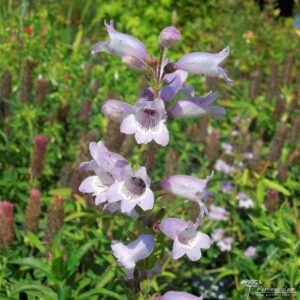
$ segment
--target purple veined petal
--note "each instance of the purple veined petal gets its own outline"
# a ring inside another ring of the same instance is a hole
[[[233,81],[228,77],[224,69],[219,65],[229,56],[229,46],[220,52],[215,54],[200,52],[196,52],[187,54],[182,57],[179,61],[175,63],[175,68],[186,71],[191,74],[202,75],[209,77],[219,77],[224,79],[228,85],[232,85]]]
[[[94,171],[98,166],[95,160],[93,160],[86,162],[82,162],[79,167],[81,170],[90,171]]]
[[[169,141],[169,132],[165,124],[163,122],[160,126],[160,130],[155,134],[153,136],[154,141],[158,144],[164,147],[168,145]]]
[[[188,96],[190,97],[194,97],[195,91],[193,87],[193,86],[185,84],[183,84],[181,91],[182,92]]]
[[[159,96],[166,104],[170,101],[180,92],[183,87],[184,83],[186,80],[188,75],[186,71],[178,70],[173,73],[165,75],[164,80],[166,82],[166,86],[161,89],[159,95]]]
[[[129,115],[134,113],[134,108],[129,104],[118,100],[114,100],[112,99],[105,102],[102,107],[102,112],[110,119],[116,122],[120,122]]]
[[[213,177],[213,173],[205,179],[199,179],[192,176],[184,175],[178,175],[172,176],[159,184],[159,187],[175,195],[177,195],[192,201],[198,202],[202,200],[205,195],[206,187],[208,181]]]
[[[163,296],[157,296],[159,297],[155,300],[202,300],[204,299],[203,296],[197,297],[199,296],[193,296],[195,295],[186,292],[178,291],[168,291],[170,292],[166,292]]]
[[[94,191],[93,183],[96,179],[97,181],[97,176],[90,176],[85,179],[84,180],[80,185],[79,187],[79,191],[82,193],[93,193]]]
[[[120,190],[122,186],[122,182],[115,182],[115,183],[111,185],[107,192],[106,196],[109,203],[114,203],[122,200],[122,195],[120,194]]]
[[[189,223],[181,219],[175,218],[169,218],[165,220],[161,222],[161,223],[159,226],[160,229],[165,235],[174,240],[178,234],[187,228]]]
[[[181,39],[181,34],[179,30],[176,27],[172,26],[167,26],[160,32],[159,41],[160,45],[165,48],[168,48],[172,46],[176,43]]]
[[[122,57],[122,63],[128,67],[128,68],[133,70],[136,71],[143,71],[147,67],[146,63],[142,60],[136,57],[129,55],[125,55],[123,56]]]
[[[200,248],[196,247],[186,250],[186,254],[191,261],[196,261],[200,260],[200,259],[202,255]]]
[[[137,130],[135,134],[135,138],[137,143],[140,144],[147,144],[153,140],[152,136],[146,132],[142,130]]]
[[[198,243],[201,249],[209,249],[211,247],[212,241],[208,235],[201,232],[199,232],[198,231],[197,236]]]
[[[118,265],[125,267],[128,278],[132,279],[135,266],[137,262],[148,257],[152,252],[154,248],[154,238],[152,234],[142,234],[135,240],[126,245],[119,241],[113,241],[111,246],[112,248],[113,254],[118,260]]]
[[[109,37],[109,41],[104,42],[100,42],[95,45],[91,53],[91,54],[95,54],[99,52],[108,52],[120,57],[123,57],[127,55],[135,57],[138,59],[144,60],[150,57],[143,43],[139,40],[131,35],[122,33],[115,30],[113,21],[110,21],[109,25],[106,21],[104,23],[106,27]]]

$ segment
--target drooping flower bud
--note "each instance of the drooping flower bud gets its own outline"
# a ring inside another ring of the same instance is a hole
[[[48,215],[47,222],[45,230],[45,235],[44,239],[47,245],[51,245],[56,234],[63,225],[64,223],[64,198],[60,195],[56,195],[53,201],[48,210]]]
[[[30,197],[29,202],[26,208],[25,216],[25,220],[24,227],[25,231],[29,231],[35,233],[37,233],[39,228],[39,222],[41,211],[41,207],[40,202],[41,194],[39,190],[37,189],[32,189],[30,192]]]
[[[12,243],[14,239],[14,222],[13,209],[13,205],[11,202],[7,201],[3,201],[1,202],[0,203],[0,247],[9,247]]]
[[[39,135],[35,137],[35,144],[33,154],[33,159],[31,164],[31,168],[32,174],[34,177],[38,177],[43,174],[42,173],[45,161],[46,155],[47,146],[48,142],[48,138],[45,136]]]
[[[176,43],[181,39],[181,34],[179,30],[176,27],[172,26],[167,26],[160,32],[159,41],[160,45],[165,48],[168,48],[172,46]]]

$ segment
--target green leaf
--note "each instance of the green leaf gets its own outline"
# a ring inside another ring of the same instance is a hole
[[[45,248],[45,247],[39,239],[35,234],[31,232],[27,232],[26,234],[25,241],[32,247],[37,249],[42,253],[44,253],[46,249]]]
[[[120,296],[120,295],[109,290],[104,288],[94,288],[87,292],[80,295],[77,299],[80,300],[89,299],[93,296],[98,295],[103,295],[111,297],[108,299],[113,299],[124,300],[127,298]]]
[[[50,288],[44,285],[34,284],[29,284],[27,285],[21,285],[14,288],[12,290],[13,295],[16,295],[22,292],[31,291],[37,291],[41,293],[45,298],[43,299],[48,300],[57,300],[58,298],[56,293]]]
[[[264,185],[269,188],[272,189],[278,190],[280,192],[286,196],[290,196],[291,194],[287,189],[278,183],[273,181],[271,181],[268,179],[264,178],[263,181]]]
[[[67,263],[67,270],[70,271],[71,271],[79,265],[81,259],[96,242],[97,241],[90,241],[79,248],[74,250],[69,257]]]

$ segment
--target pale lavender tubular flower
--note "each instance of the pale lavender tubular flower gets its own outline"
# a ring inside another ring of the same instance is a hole
[[[153,101],[147,101],[144,99],[139,100],[134,107],[135,108],[135,112],[129,115],[122,121],[120,129],[121,132],[127,134],[135,134],[135,138],[138,144],[146,144],[154,140],[158,144],[165,146],[169,143],[169,133],[165,123],[167,118],[167,114],[165,108],[163,100],[158,98]]]
[[[252,246],[249,246],[244,253],[244,256],[247,257],[251,258],[255,257],[256,253],[256,248]]]
[[[130,114],[134,114],[134,107],[129,104],[125,102],[117,100],[111,99],[112,100],[108,100],[103,104],[102,108],[102,112],[110,119],[116,122],[122,122],[122,120]]]
[[[144,211],[152,209],[154,204],[154,196],[150,186],[151,181],[147,174],[145,167],[142,167],[134,172],[129,165],[123,168],[122,179],[117,181],[108,188],[107,195],[108,202],[113,203],[121,200],[120,208],[122,213],[128,213],[132,211],[136,205],[140,206]]]
[[[174,291],[170,291],[161,296],[157,296],[155,300],[203,300],[204,298],[204,296],[200,296],[200,297],[192,295],[192,294],[186,292]]]
[[[160,32],[159,41],[160,45],[165,48],[168,48],[172,46],[178,42],[181,38],[181,34],[179,30],[176,27],[172,26],[167,26]]]
[[[218,171],[228,175],[231,174],[232,171],[231,168],[225,161],[218,159],[216,162],[214,167],[216,171]]]
[[[202,75],[208,77],[218,77],[223,78],[228,85],[232,85],[233,81],[229,78],[224,69],[220,66],[223,61],[228,57],[229,53],[229,46],[220,52],[215,54],[200,52],[189,53],[183,56],[180,60],[175,63],[175,68],[180,69],[186,71],[191,74]]]
[[[226,114],[226,110],[222,107],[218,106],[211,106],[212,102],[218,97],[217,93],[210,92],[203,97],[191,97],[179,100],[173,106],[170,111],[170,114],[175,117],[184,118],[200,117],[210,115],[215,118],[219,118]]]
[[[103,210],[106,211],[107,211],[112,214],[113,214],[121,210],[121,201],[117,201],[119,202],[107,203],[103,206]],[[139,215],[134,208],[133,210],[129,211],[131,212],[125,213],[126,214],[134,219],[136,219],[140,216]]]
[[[133,277],[135,267],[137,262],[146,258],[151,254],[154,248],[154,238],[152,234],[142,234],[135,240],[131,242],[128,245],[124,245],[121,241],[112,241],[111,247],[114,255],[118,260],[117,264],[125,268],[125,271],[128,279],[132,279]]]
[[[142,98],[147,101],[153,101],[154,99],[155,92],[153,88],[149,87],[148,87],[144,89],[141,94],[141,98]]]
[[[196,230],[198,225],[199,224],[193,224],[177,218],[169,218],[161,222],[159,226],[160,229],[165,235],[174,240],[172,254],[172,258],[176,260],[180,258],[186,254],[190,260],[195,261],[199,260],[201,257],[201,249],[208,249],[211,245],[211,241],[208,235]]]
[[[230,182],[226,181],[222,181],[221,187],[221,191],[224,193],[230,194],[234,188],[234,187]]]
[[[134,37],[130,35],[119,32],[115,30],[113,20],[111,20],[109,24],[105,21],[104,23],[106,27],[109,37],[109,41],[101,41],[94,45],[94,47],[91,53],[93,55],[99,52],[107,52],[120,57],[124,60],[127,61],[131,60],[132,64],[137,64],[138,60],[142,65],[146,59],[150,57],[144,45],[141,41]]]
[[[180,91],[182,91],[187,94],[193,96],[194,92],[193,88],[189,86],[184,85],[185,80],[186,81],[188,74],[187,72],[180,70],[176,71],[172,73],[164,75],[164,81],[166,82],[166,86],[165,86],[160,90],[159,97],[166,103],[167,103],[173,99]]]
[[[227,143],[222,143],[221,146],[222,150],[227,154],[230,155],[234,154],[232,152],[233,148],[232,145],[231,145]]]
[[[208,218],[212,220],[222,220],[226,221],[228,219],[228,215],[229,215],[226,209],[225,208],[213,205],[210,205],[208,214]]]
[[[184,198],[194,202],[198,203],[200,207],[200,216],[203,216],[204,211],[206,213],[208,212],[202,203],[207,194],[207,187],[206,189],[207,184],[211,179],[213,177],[213,173],[205,179],[199,179],[192,176],[184,175],[178,175],[172,176],[163,181],[159,185],[159,187],[173,194]]]
[[[96,205],[106,202],[106,193],[108,189],[116,180],[121,178],[122,169],[128,164],[126,160],[121,156],[115,153],[109,151],[104,145],[102,141],[97,142],[91,142],[89,146],[90,152],[93,160],[86,162],[81,163],[80,168],[89,171],[93,171],[96,175],[87,177],[81,184],[79,187],[79,191],[83,193],[90,193],[96,197],[95,200]]]
[[[219,249],[223,252],[227,251],[231,251],[234,240],[232,237],[226,236],[224,234],[224,229],[222,228],[217,228],[212,234],[212,239],[217,245]]]
[[[246,194],[243,192],[239,192],[237,196],[238,204],[239,207],[249,209],[249,208],[253,208],[254,207],[254,203],[252,199]]]

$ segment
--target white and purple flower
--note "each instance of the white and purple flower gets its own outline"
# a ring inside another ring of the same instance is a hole
[[[249,246],[244,253],[244,256],[247,257],[252,258],[256,256],[256,248],[252,246]]]
[[[221,172],[227,175],[230,175],[232,172],[231,166],[229,165],[224,161],[220,159],[219,158],[216,162],[214,167],[216,171],[217,171]]]
[[[123,157],[119,155],[108,150],[104,145],[102,141],[97,142],[91,142],[89,146],[90,152],[93,160],[86,162],[81,163],[80,168],[89,171],[93,171],[95,175],[87,177],[81,184],[79,187],[79,191],[83,193],[90,193],[96,197],[95,200],[96,206],[107,201],[106,194],[109,188],[116,180],[121,178],[121,174],[123,169],[128,163]]]
[[[228,212],[225,208],[217,206],[212,204],[213,205],[210,205],[208,212],[208,218],[211,220],[221,220],[225,221],[228,220],[229,213]]]
[[[133,171],[130,166],[125,166],[122,173],[122,178],[117,181],[110,186],[107,192],[107,198],[108,202],[113,203],[120,201],[120,208],[122,213],[128,213],[132,211],[137,204],[144,211],[152,209],[154,204],[154,196],[150,186],[151,181],[147,174],[145,167],[141,167],[139,170]]]
[[[166,146],[169,141],[169,133],[165,123],[167,118],[167,115],[164,103],[162,99],[158,98],[153,101],[147,101],[143,98],[138,101],[134,107],[134,112],[125,117],[121,124],[120,129],[122,133],[129,134],[135,134],[135,138],[138,144],[146,144],[154,140],[158,144],[162,146]]]
[[[223,252],[227,251],[231,251],[234,240],[232,237],[225,235],[224,230],[223,228],[217,228],[212,234],[212,239],[217,245],[219,249]]]
[[[239,192],[237,195],[238,205],[239,207],[249,209],[249,208],[253,208],[254,207],[254,203],[252,199],[245,193],[243,192]]]
[[[134,108],[129,104],[125,102],[117,100],[111,99],[105,102],[102,107],[102,111],[107,117],[116,122],[122,122],[122,120],[130,114],[134,113]]]
[[[135,267],[137,262],[146,258],[151,254],[154,248],[154,238],[152,234],[142,234],[135,240],[126,245],[125,245],[120,241],[113,241],[111,245],[112,250],[114,256],[118,259],[117,264],[125,268],[126,274],[128,279],[132,279],[134,273]]]
[[[232,85],[233,81],[230,79],[225,71],[221,66],[221,63],[228,57],[229,53],[229,46],[220,52],[215,54],[200,52],[189,53],[185,55],[178,61],[174,65],[176,69],[184,70],[191,74],[202,75],[208,77],[218,77],[223,78],[228,85]]]
[[[169,291],[164,294],[165,295],[160,296],[156,296],[155,300],[202,300],[204,299],[204,295],[199,297],[189,293],[180,291]]]
[[[226,114],[226,110],[220,106],[210,106],[215,100],[219,94],[210,92],[202,97],[190,97],[179,100],[174,104],[170,111],[170,114],[175,117],[184,118],[202,117],[208,115],[210,115],[215,118],[219,118]]]
[[[127,62],[130,57],[136,66],[139,61],[141,66],[145,65],[144,61],[148,59],[150,56],[146,48],[142,42],[136,38],[130,35],[119,32],[115,30],[113,19],[108,23],[104,22],[107,32],[109,36],[109,41],[101,41],[96,44],[91,52],[92,55],[101,52],[107,52],[120,57]]]
[[[201,249],[208,249],[211,245],[211,241],[208,235],[196,230],[199,224],[193,224],[189,222],[176,218],[169,218],[161,222],[159,228],[165,235],[174,240],[172,254],[172,259],[178,259],[186,254],[190,260],[195,261],[199,260],[201,257]]]

